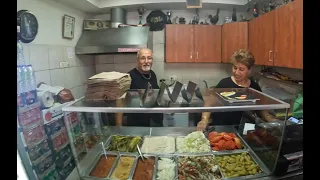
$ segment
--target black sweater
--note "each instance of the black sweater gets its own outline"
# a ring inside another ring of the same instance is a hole
[[[240,122],[242,117],[243,112],[239,111],[236,111],[232,112],[219,112],[211,113],[212,121],[212,125],[239,125]],[[217,84],[215,88],[244,88],[240,86],[239,86],[232,81],[231,77],[230,77],[222,79],[218,84]],[[251,80],[250,88],[252,88],[256,90],[261,91],[261,89],[259,85],[255,82]]]
[[[148,86],[148,82],[150,83],[153,89],[159,89],[159,86],[157,82],[157,78],[155,73],[151,70],[149,75],[143,75],[135,68],[129,72],[131,79],[132,79],[130,89],[144,89]],[[127,115],[127,126],[150,126],[150,121],[152,120],[155,124],[155,126],[162,126],[163,114],[153,113],[148,114],[136,113],[130,113],[128,114]],[[151,76],[150,80],[145,78],[149,78],[150,74]]]

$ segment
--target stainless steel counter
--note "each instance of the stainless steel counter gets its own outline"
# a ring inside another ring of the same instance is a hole
[[[202,100],[194,96],[190,103],[183,99],[181,93],[178,98],[181,100],[173,103],[167,95],[163,95],[161,101],[157,100],[159,90],[154,89],[149,95],[147,104],[143,104],[141,97],[145,90],[132,90],[128,91],[124,99],[119,99],[115,101],[85,101],[84,97],[70,104],[63,107],[63,111],[84,112],[119,113],[117,112],[128,113],[185,113],[208,112],[219,112],[263,110],[280,109],[285,109],[290,107],[289,104],[263,93],[250,88],[248,90],[251,95],[258,99],[256,102],[228,103],[216,94],[219,92],[228,91],[233,91],[236,89],[226,88],[221,88],[214,91],[206,91],[202,93]]]

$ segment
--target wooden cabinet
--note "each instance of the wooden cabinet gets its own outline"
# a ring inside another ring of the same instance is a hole
[[[271,12],[265,14],[261,16],[250,21],[248,26],[249,28],[249,50],[251,51],[255,58],[255,64],[260,65],[264,65],[273,66],[273,60],[272,62],[273,52],[274,30],[274,23],[273,18],[274,20],[275,11],[271,11]]]
[[[166,25],[165,34],[166,46],[165,51],[166,63],[179,62],[221,62],[221,26],[207,25],[189,25],[173,24],[169,24],[171,25]]]
[[[221,26],[217,25],[194,25],[172,24],[166,25],[165,34],[165,54],[166,62],[170,63],[185,62],[229,62],[231,56],[234,51],[242,48],[249,49],[255,57],[257,65],[274,66],[303,69],[302,26],[303,21],[302,6],[303,0],[296,0],[292,2],[252,20],[248,22],[238,22],[228,23]]]
[[[275,66],[303,69],[303,39],[302,35],[303,13],[302,8],[303,10],[303,4],[302,0],[295,0],[295,1],[281,7],[275,11],[274,28],[274,55],[273,60]]]
[[[248,22],[233,22],[231,23],[223,24],[222,27],[222,62],[229,62],[230,58],[233,53],[234,52],[239,49],[248,49]]]
[[[194,62],[194,30],[193,25],[186,25],[172,24],[170,25],[166,25],[165,34],[165,56],[166,62]]]
[[[221,62],[221,26],[211,25],[212,26],[202,25],[195,25],[194,28],[194,42],[195,62]]]
[[[302,34],[302,0],[296,0],[290,3],[250,21],[249,24],[249,48],[252,52],[256,60],[256,64],[263,65],[303,69]]]

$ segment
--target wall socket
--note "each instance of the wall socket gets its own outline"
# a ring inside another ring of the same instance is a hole
[[[65,61],[62,61],[59,63],[60,67],[61,68],[65,68],[69,67],[69,62]]]
[[[177,76],[175,75],[171,76],[169,76],[169,80],[173,80],[173,81],[177,80]]]

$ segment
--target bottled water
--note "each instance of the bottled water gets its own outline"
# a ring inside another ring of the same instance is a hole
[[[31,90],[29,80],[30,80],[30,76],[29,78],[30,74],[28,73],[28,69],[27,65],[22,65],[22,73],[21,75],[22,79],[23,83],[22,81],[24,92],[25,93]]]
[[[27,68],[28,66],[28,71],[30,74],[30,89],[32,90],[36,90],[37,86],[36,82],[35,73],[32,67],[32,65],[28,65]]]
[[[17,103],[18,107],[23,107],[25,106],[25,102],[23,97],[25,90],[24,92],[24,87],[22,77],[21,78],[22,72],[22,67],[23,66],[19,65],[17,67]]]
[[[35,74],[31,65],[18,65],[17,68],[17,101],[18,107],[22,107],[36,103],[37,101],[36,85]]]
[[[34,72],[31,65],[27,65],[23,66],[23,82],[25,89],[25,94],[24,96],[26,105],[30,105],[36,102],[37,102],[36,88],[36,84]]]
[[[25,64],[23,50],[22,42],[19,40],[17,42],[17,65],[23,65]]]

